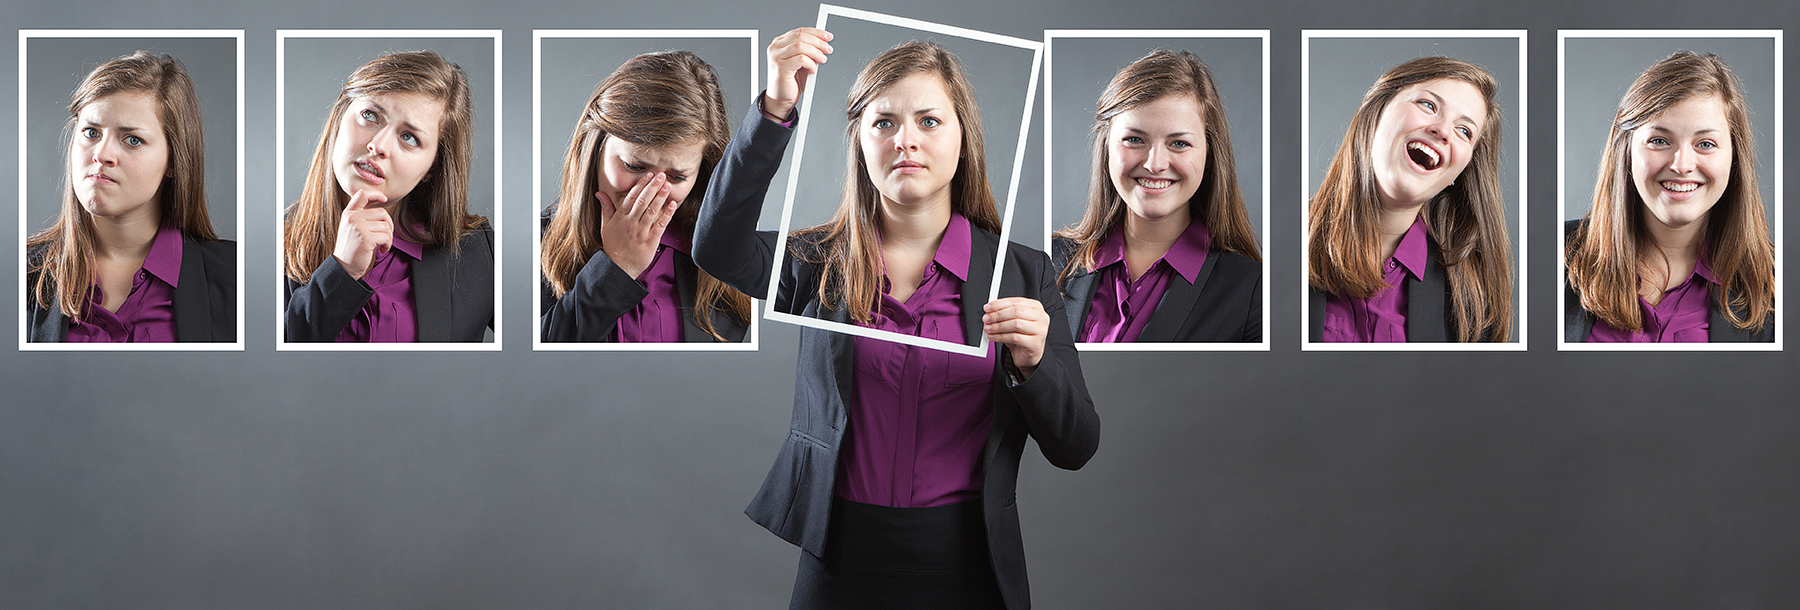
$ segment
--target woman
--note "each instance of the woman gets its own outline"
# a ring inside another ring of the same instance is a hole
[[[68,107],[70,136],[62,206],[55,224],[28,239],[27,341],[37,342],[236,342],[236,243],[217,239],[209,219],[205,190],[202,115],[194,86],[183,65],[171,57],[139,51],[97,66],[76,89]]]
[[[289,295],[286,313],[286,339],[295,342],[479,342],[493,323],[493,235],[485,217],[467,213],[467,183],[472,159],[473,111],[469,84],[461,68],[428,51],[385,54],[353,72],[329,112],[300,198],[290,207],[284,228],[285,264]]]
[[[622,65],[596,87],[576,125],[564,165],[559,203],[544,214],[541,264],[543,273],[540,335],[543,341],[624,342],[740,342],[747,338],[750,298],[699,270],[689,256],[694,221],[713,170],[731,136],[722,92],[712,67],[687,50],[640,54]]]
[[[1053,465],[1074,470],[1085,464],[1097,448],[1099,427],[1066,324],[1054,275],[1044,254],[1012,243],[1000,280],[1001,299],[983,304],[992,277],[977,261],[995,260],[997,215],[987,183],[982,135],[972,90],[957,58],[932,43],[909,42],[883,53],[861,71],[848,97],[849,176],[834,219],[791,236],[787,264],[780,270],[776,308],[793,313],[966,344],[982,332],[996,345],[982,358],[803,327],[793,426],[761,491],[746,511],[750,518],[803,549],[792,605],[796,608],[868,608],[872,599],[907,608],[1028,608],[1029,600],[1014,491],[1019,463],[1028,434]],[[789,139],[802,89],[831,50],[829,32],[801,27],[778,37],[769,46],[771,86],[730,144],[696,227],[695,262],[749,294],[767,288],[774,240],[753,230],[765,195]]]
[[[1074,336],[1082,342],[1261,342],[1260,254],[1235,177],[1233,154],[1222,101],[1209,70],[1191,53],[1159,50],[1133,62],[1115,75],[1098,100],[1094,126],[1093,167],[1086,213],[1079,223],[1056,234],[1054,259]]]
[[[1366,93],[1307,213],[1311,340],[1329,342],[1509,342],[1513,313],[1509,242],[1499,182],[1501,115],[1494,76],[1480,67],[1447,57],[1422,57],[1388,70]]]
[[[1653,65],[1637,78],[1620,102],[1605,149],[1589,216],[1566,224],[1565,340],[1569,342],[1770,342],[1774,340],[1774,253],[1758,185],[1749,113],[1740,81],[1716,55],[1681,51]]]

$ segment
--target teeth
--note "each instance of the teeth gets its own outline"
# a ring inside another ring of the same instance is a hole
[[[1135,182],[1146,188],[1155,189],[1166,188],[1172,184],[1173,180],[1163,179],[1137,178]]]
[[[1426,146],[1417,142],[1409,142],[1407,146],[1409,150],[1418,151],[1427,157],[1429,161],[1427,165],[1428,169],[1435,169],[1439,162],[1439,156],[1437,152]]]
[[[1683,182],[1665,181],[1660,183],[1663,188],[1675,192],[1689,192],[1698,188],[1700,184],[1689,182]]]

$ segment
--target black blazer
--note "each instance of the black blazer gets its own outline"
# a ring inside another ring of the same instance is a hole
[[[236,242],[224,240],[199,240],[183,232],[182,237],[182,257],[178,281],[173,294],[176,337],[177,342],[235,342],[237,338],[237,282]],[[38,272],[30,272],[27,279],[25,301],[28,329],[27,342],[62,342],[66,340],[70,323],[58,306],[41,307],[34,295],[39,276]],[[43,247],[34,247],[28,253],[28,267],[36,267],[43,254]]]
[[[1708,340],[1713,343],[1736,342],[1774,342],[1775,323],[1773,310],[1768,314],[1760,331],[1754,333],[1737,327],[1721,312],[1716,309],[1717,299],[1716,286],[1708,284]],[[1564,292],[1564,342],[1569,343],[1582,343],[1587,341],[1597,318],[1593,313],[1582,307],[1580,298],[1568,280],[1566,267],[1563,274]],[[1565,221],[1565,250],[1574,233],[1587,219]],[[1739,311],[1740,317],[1748,316],[1746,311]]]
[[[1262,335],[1261,267],[1256,261],[1237,253],[1212,248],[1192,284],[1177,273],[1136,342],[1261,342]],[[1071,273],[1062,283],[1061,294],[1067,304],[1067,319],[1073,335],[1079,337],[1095,288],[1095,276],[1086,268]],[[1053,239],[1052,268],[1058,271],[1065,269],[1076,248],[1075,240],[1056,235]]]
[[[645,287],[611,262],[603,251],[597,251],[577,274],[574,286],[559,299],[547,277],[541,282],[540,340],[546,342],[608,342],[619,318],[637,307],[649,293]],[[719,342],[695,323],[692,312],[696,302],[698,269],[688,255],[674,251],[675,274],[680,302],[680,315],[683,325],[683,342]],[[742,342],[747,339],[749,323],[722,311],[713,311],[710,316],[714,329],[728,342]],[[540,233],[546,228],[554,212],[554,206],[541,214]]]
[[[460,239],[460,253],[452,254],[447,248],[427,246],[411,270],[419,342],[482,342],[485,330],[494,327],[494,252],[492,227],[484,224],[480,229],[466,233]],[[285,319],[286,339],[291,342],[333,342],[374,293],[365,282],[349,275],[335,256],[327,256],[304,285],[286,279],[288,298]]]
[[[1428,239],[1424,278],[1415,278],[1408,274],[1405,284],[1408,299],[1407,328],[1407,343],[1454,341],[1458,334],[1444,269],[1440,262],[1435,241]],[[1322,342],[1326,295],[1321,290],[1309,286],[1309,339],[1314,342]]]
[[[984,476],[981,502],[994,571],[1007,608],[1020,610],[1031,606],[1015,497],[1017,473],[1027,436],[1036,439],[1041,452],[1052,464],[1065,469],[1080,469],[1097,450],[1100,423],[1087,391],[1071,335],[1065,325],[1051,323],[1043,361],[1029,379],[1014,386],[1001,365],[992,372],[994,417],[981,460]],[[805,326],[801,329],[795,399],[790,430],[762,487],[745,514],[775,534],[817,556],[823,556],[841,444],[848,426],[847,407],[855,398],[854,336]],[[774,252],[774,236],[753,230],[770,183],[793,130],[764,119],[757,108],[752,108],[711,181],[696,229],[694,260],[711,274],[749,294],[766,294]],[[1016,244],[1009,244],[999,294],[1039,299],[1053,320],[1066,314],[1045,254]],[[822,267],[790,255],[779,272],[778,309],[848,323],[847,311],[823,309],[816,298]],[[963,320],[966,336],[977,336],[990,277],[985,265],[974,265],[963,289]],[[1000,245],[997,235],[972,229],[972,261],[992,260]],[[999,359],[1003,364],[1010,357],[1003,348]]]

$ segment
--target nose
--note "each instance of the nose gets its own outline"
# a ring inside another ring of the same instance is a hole
[[[1169,166],[1169,152],[1162,147],[1153,145],[1148,147],[1148,152],[1142,166],[1145,171],[1156,173],[1166,170]]]
[[[1685,146],[1676,146],[1674,152],[1674,156],[1670,164],[1670,170],[1679,174],[1684,174],[1691,173],[1695,168],[1695,152],[1691,147]]]
[[[903,123],[896,127],[893,141],[896,151],[901,152],[915,152],[919,150],[919,145],[917,141],[917,131],[907,124]]]
[[[1448,118],[1431,124],[1428,129],[1431,134],[1441,142],[1448,142],[1451,134],[1454,130]]]
[[[396,129],[392,126],[388,126],[383,128],[371,137],[367,145],[367,150],[373,155],[384,158],[388,156],[389,151],[396,140]]]
[[[92,148],[90,157],[90,161],[110,167],[117,165],[117,144],[113,142],[112,138],[102,136]]]

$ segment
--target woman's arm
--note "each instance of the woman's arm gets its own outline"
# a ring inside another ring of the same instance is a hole
[[[334,342],[337,337],[374,294],[374,290],[361,280],[351,276],[335,256],[327,256],[304,285],[287,280],[288,300],[285,317],[285,333],[288,342]]]
[[[1037,294],[1015,300],[1030,300],[1041,305],[1043,335],[1038,341],[1040,353],[1035,366],[1029,373],[1021,365],[1021,351],[1012,343],[995,340],[1006,345],[1002,352],[1003,365],[1014,365],[1025,379],[1008,387],[1022,412],[1027,428],[1047,460],[1057,467],[1072,470],[1081,468],[1095,453],[1099,444],[1100,422],[1085,384],[1072,334],[1067,324],[1048,322],[1065,318],[1064,304],[1055,281],[1056,275],[1043,253],[1010,245],[1014,252],[1007,270],[1017,269],[1025,274],[1027,285],[1035,288]]]
[[[681,202],[673,198],[664,174],[658,173],[633,186],[625,197],[624,205],[616,205],[605,192],[595,193],[601,216],[603,249],[594,253],[578,273],[568,290],[558,299],[547,280],[541,285],[540,340],[548,342],[609,342],[619,318],[637,308],[650,292],[637,278],[651,265],[663,234]],[[549,217],[545,215],[541,228],[548,225]]]

